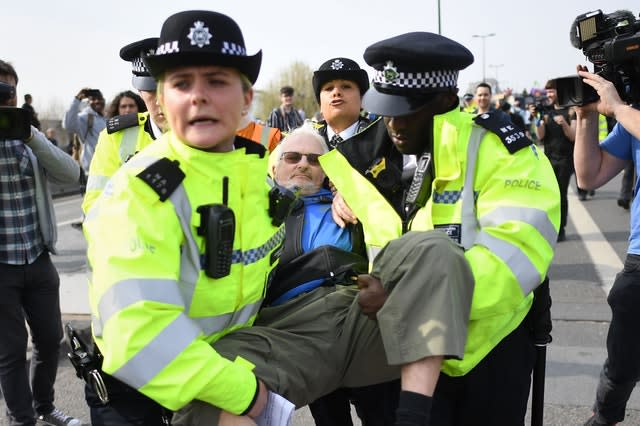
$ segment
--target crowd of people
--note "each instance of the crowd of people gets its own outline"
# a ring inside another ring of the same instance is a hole
[[[365,426],[459,426],[471,424],[524,425],[539,335],[549,332],[548,272],[557,242],[566,239],[569,181],[575,171],[581,199],[631,164],[640,139],[639,113],[621,101],[611,83],[579,66],[579,75],[600,94],[599,102],[569,109],[559,106],[553,79],[545,85],[544,102],[529,104],[509,93],[495,104],[490,84],[480,83],[473,94],[458,95],[457,76],[475,60],[468,48],[446,37],[428,32],[410,32],[381,40],[365,48],[362,58],[375,71],[371,78],[355,59],[340,57],[326,59],[310,77],[320,112],[309,120],[294,105],[294,87],[281,87],[281,102],[261,125],[250,112],[263,51],[249,54],[240,28],[231,17],[212,11],[181,11],[167,18],[158,35],[123,46],[119,57],[131,64],[133,89],[117,94],[108,107],[100,90],[82,87],[65,113],[63,127],[75,136],[67,154],[33,122],[25,139],[0,139],[2,201],[0,205],[0,266],[6,278],[0,286],[0,384],[11,425],[81,425],[81,421],[55,408],[53,390],[62,335],[57,273],[48,255],[55,252],[55,218],[46,181],[76,182],[83,187],[83,220],[73,225],[86,237],[92,319],[89,357],[101,380],[86,380],[85,395],[93,425],[254,425],[275,393],[299,407],[309,405],[316,426],[351,425],[351,403]],[[614,314],[607,341],[608,357],[603,368],[590,425],[609,425],[623,420],[625,404],[640,375],[640,348],[635,343],[639,223],[630,197],[621,193],[621,206],[632,210],[632,236],[624,273],[618,276],[608,300]],[[15,88],[7,106],[16,106],[17,74],[9,62],[0,61],[0,81]],[[26,368],[26,319],[34,341],[30,375]],[[600,115],[613,118],[618,123],[602,136]]]

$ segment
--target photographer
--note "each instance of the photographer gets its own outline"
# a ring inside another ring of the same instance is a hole
[[[573,157],[573,145],[575,137],[575,113],[558,105],[556,88],[554,80],[549,80],[545,85],[547,96],[547,104],[533,104],[529,106],[537,138],[544,144],[545,153],[552,166],[560,189],[561,205],[561,221],[557,240],[562,241],[566,240],[565,227],[567,222],[568,206],[567,194],[571,176],[574,172]]]
[[[80,173],[79,167],[70,156],[55,146],[39,131],[25,120],[25,128],[20,130],[17,119],[12,122],[8,133],[0,134],[0,275],[2,279],[0,283],[0,387],[7,406],[9,424],[36,426],[36,416],[49,425],[79,426],[82,422],[66,415],[54,406],[54,385],[57,371],[62,329],[59,302],[59,277],[48,253],[55,253],[56,223],[53,204],[47,181],[63,184],[77,182]],[[16,107],[15,88],[18,82],[17,73],[11,64],[0,60],[0,81],[11,90],[0,101],[2,107]],[[28,335],[25,325],[25,319],[29,324],[33,346],[29,372],[26,354]],[[21,138],[12,137],[8,134],[18,130],[27,137]],[[10,113],[23,111],[16,109],[8,109],[4,111],[11,120]]]
[[[612,425],[624,419],[626,404],[640,376],[640,340],[637,333],[637,325],[640,321],[640,312],[637,308],[640,302],[640,226],[637,199],[633,200],[631,208],[631,225],[628,249],[623,271],[617,275],[607,299],[613,313],[607,337],[607,357],[600,375],[593,415],[584,425]],[[577,108],[577,122],[574,158],[578,183],[585,188],[596,188],[604,185],[633,161],[637,169],[639,160],[634,154],[640,147],[640,112],[622,101],[613,83],[598,75],[588,72],[585,66],[578,66],[578,73],[585,83],[595,89],[600,97],[598,101]],[[617,119],[617,123],[603,143],[598,143],[598,113]]]

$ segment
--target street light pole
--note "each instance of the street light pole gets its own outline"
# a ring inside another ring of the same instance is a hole
[[[495,76],[496,82],[498,85],[498,72],[499,68],[503,67],[505,65],[503,64],[489,64],[489,67],[494,69],[495,71]]]
[[[482,40],[482,63],[483,69],[482,78],[482,82],[485,82],[486,77],[486,73],[485,64],[486,63],[485,56],[485,40],[487,37],[491,37],[497,35],[494,33],[489,33],[487,34],[477,35],[472,35],[472,37],[477,38],[481,38]]]

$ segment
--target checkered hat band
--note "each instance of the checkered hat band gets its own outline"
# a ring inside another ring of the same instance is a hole
[[[398,72],[397,77],[390,81],[385,78],[384,71],[376,70],[372,81],[375,83],[384,84],[395,87],[419,89],[441,88],[456,87],[459,70],[441,70],[417,73],[411,72]]]
[[[223,54],[233,55],[240,56],[246,56],[246,51],[244,47],[231,42],[226,42],[226,40],[223,44],[221,52]]]
[[[132,69],[133,73],[139,74],[150,75],[148,70],[144,64],[142,59],[141,57],[137,57],[132,60]]]

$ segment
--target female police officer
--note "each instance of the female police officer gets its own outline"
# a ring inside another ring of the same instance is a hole
[[[277,258],[275,251],[282,241],[283,231],[272,224],[269,209],[268,185],[258,176],[266,176],[267,166],[264,147],[234,135],[242,116],[248,112],[253,96],[251,85],[257,80],[262,54],[247,55],[241,30],[230,17],[211,11],[185,11],[172,15],[164,22],[155,55],[144,58],[147,66],[158,82],[158,98],[171,129],[157,142],[146,147],[115,174],[88,215],[85,226],[92,275],[90,289],[93,336],[103,356],[102,370],[172,411],[195,399],[223,408],[226,416],[259,412],[267,394],[243,358],[224,359],[209,344],[231,330],[251,325],[261,304],[266,283]],[[145,420],[116,416],[113,424],[147,424]],[[116,413],[130,401],[113,399],[110,404]]]

